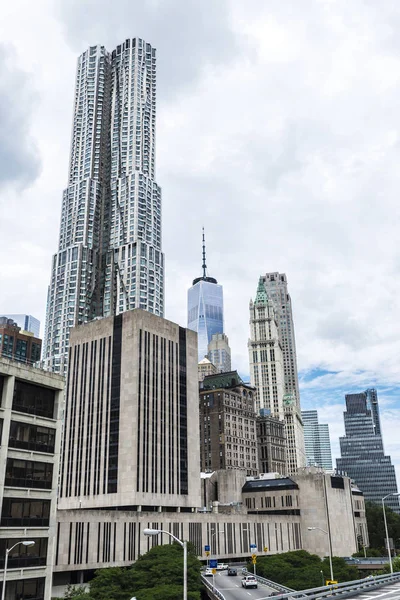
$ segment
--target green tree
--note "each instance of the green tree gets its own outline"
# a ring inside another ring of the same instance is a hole
[[[361,550],[357,552],[352,555],[354,557],[362,557],[362,558],[366,555],[368,557],[379,557],[383,554],[382,553],[381,549],[373,548],[365,548],[365,554],[364,553],[364,549]]]
[[[135,563],[127,568],[112,567],[96,571],[94,579],[90,582],[90,593],[76,600],[129,600],[134,596],[139,600],[174,600],[182,595],[183,587],[183,548],[178,544],[154,546],[150,551],[139,557]],[[188,600],[200,600],[201,581],[200,570],[201,565],[192,546],[188,544],[187,578],[188,586]]]
[[[386,548],[385,539],[386,537],[384,523],[382,506],[383,505],[371,502],[366,502],[365,505],[370,547],[379,550],[380,555],[386,554]],[[387,506],[385,506],[389,537],[393,538],[395,545],[399,544],[400,536],[400,516]]]
[[[311,554],[303,550],[262,557],[257,558],[257,574],[271,580],[296,590],[307,589],[322,586],[322,581],[321,570],[325,580],[330,580],[330,572],[329,559],[327,558],[322,561],[319,556]],[[337,557],[333,557],[333,568],[335,580],[340,581],[348,581],[358,578],[358,572],[356,568],[348,566],[343,559]]]

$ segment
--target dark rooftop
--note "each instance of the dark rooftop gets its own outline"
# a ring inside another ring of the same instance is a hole
[[[206,376],[201,383],[201,390],[227,389],[239,386],[243,386],[253,391],[254,389],[251,385],[245,384],[241,378],[236,370],[230,372],[214,374]]]
[[[285,477],[287,478],[269,479],[258,479],[247,481],[242,488],[242,492],[253,492],[262,491],[290,489],[299,489],[297,484],[291,478]]]

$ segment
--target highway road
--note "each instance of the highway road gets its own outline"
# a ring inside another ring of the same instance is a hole
[[[361,594],[352,596],[346,600],[400,600],[400,582],[379,588],[375,590],[362,592]]]
[[[264,600],[269,597],[273,590],[267,586],[259,584],[257,589],[248,589],[242,588],[241,583],[242,576],[239,568],[237,576],[228,576],[227,571],[219,572],[214,576],[215,586],[224,596],[226,600]],[[210,583],[212,583],[212,577],[208,578]]]

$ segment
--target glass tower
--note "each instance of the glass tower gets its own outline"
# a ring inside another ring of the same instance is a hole
[[[142,308],[162,317],[164,312],[164,259],[161,249],[161,190],[155,180],[156,59],[156,50],[142,39],[136,38],[127,40],[110,53],[102,46],[92,46],[79,57],[77,67],[68,184],[63,194],[58,252],[53,256],[51,278],[48,294],[44,346],[44,361],[47,368],[62,373],[66,371],[70,328],[98,317],[114,315],[133,308]]]
[[[6,314],[2,315],[8,318],[8,319],[12,319],[21,329],[28,332],[33,333],[36,338],[39,338],[40,332],[40,321],[36,318],[31,315],[21,314]]]
[[[223,311],[223,290],[222,286],[218,284],[216,279],[207,276],[207,269],[205,259],[205,248],[204,229],[203,232],[203,276],[195,279],[191,287],[188,291],[188,328],[198,333],[198,363],[208,354],[208,346],[214,334],[223,333],[224,328]]]
[[[381,499],[388,494],[397,493],[397,486],[395,469],[391,462],[390,456],[385,456],[380,424],[378,400],[376,390],[370,389],[362,393],[346,394],[346,410],[344,414],[345,436],[340,438],[341,458],[337,459],[337,469],[351,477],[362,491],[366,500],[381,503]],[[398,497],[388,497],[385,502],[391,509],[400,513]]]
[[[304,434],[306,458],[308,466],[318,466],[328,470],[332,470],[332,461],[331,448],[328,424],[319,424],[318,419],[318,412],[315,410],[301,411],[301,415],[304,426]]]

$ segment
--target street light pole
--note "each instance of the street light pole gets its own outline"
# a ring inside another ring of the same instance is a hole
[[[211,541],[210,548],[212,548],[212,541],[214,537],[215,536],[225,532],[224,530],[220,531],[218,530],[211,534]],[[213,588],[215,588],[215,576],[213,572]],[[217,554],[216,552],[215,554]]]
[[[400,493],[391,493],[382,498],[382,505],[384,520],[386,539],[387,550],[389,559],[390,569],[390,571],[393,575],[393,566],[392,562],[391,551],[389,545],[389,537],[387,523],[385,507],[385,502],[384,504],[385,499],[391,496],[399,496],[400,494]]]
[[[8,561],[8,557],[11,551],[17,546],[21,544],[25,546],[32,546],[36,543],[33,541],[25,540],[27,541],[20,541],[13,545],[10,549],[6,549],[5,554],[5,558],[3,576],[3,584],[2,589],[1,600],[4,600],[5,598],[6,581],[7,571]]]
[[[154,536],[160,534],[164,534],[168,535],[172,538],[183,547],[183,600],[187,600],[187,544],[186,540],[182,541],[169,532],[164,530],[155,529],[151,529],[145,528],[143,534],[149,536]]]
[[[331,581],[334,581],[333,574],[332,556],[331,547],[331,539],[329,531],[327,531],[319,527],[308,527],[308,530],[319,530],[326,534],[328,536],[329,556],[330,571]]]

